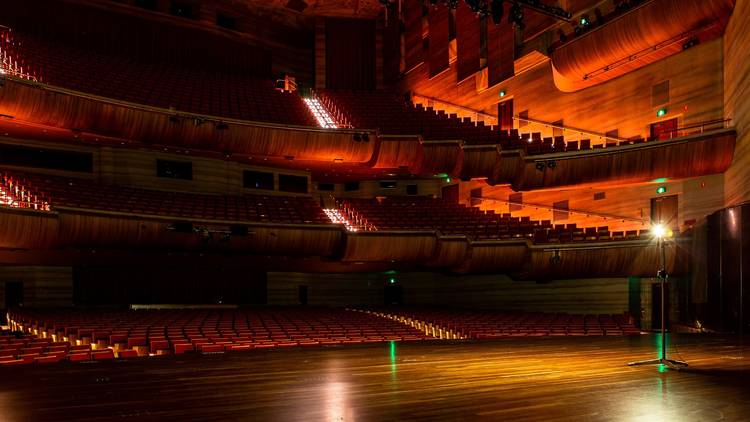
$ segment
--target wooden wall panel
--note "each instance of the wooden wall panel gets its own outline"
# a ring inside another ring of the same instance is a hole
[[[378,139],[378,148],[374,155],[375,160],[372,164],[373,168],[389,168],[408,167],[411,173],[415,174],[419,172],[422,166],[424,157],[423,149],[420,140],[418,136],[399,136],[381,135]]]
[[[424,59],[423,46],[422,8],[423,2],[419,0],[404,0],[402,5],[404,16],[404,45],[405,67],[405,72],[409,72],[413,68],[422,63]]]
[[[669,79],[671,102],[667,105],[668,113],[664,118],[678,118],[681,126],[724,117],[722,40],[718,39],[697,46],[606,83],[573,93],[562,93],[554,84],[550,62],[545,61],[505,82],[484,90],[478,90],[474,80],[470,78],[456,85],[456,65],[452,63],[450,70],[430,80],[426,70],[420,68],[404,76],[401,88],[422,96],[435,98],[496,116],[500,90],[506,90],[506,95],[502,100],[513,99],[515,114],[527,110],[530,118],[550,122],[563,119],[565,126],[603,133],[617,128],[621,137],[648,136],[649,124],[659,120],[656,116],[657,107],[651,107],[651,89],[653,85]],[[543,125],[529,125],[521,131],[546,133]],[[583,137],[576,131],[565,132],[566,138],[572,141]],[[583,136],[592,139],[592,144],[604,142],[595,137]]]
[[[0,213],[0,247],[14,249],[18,248],[35,249],[44,249],[53,247],[57,245],[58,239],[59,220],[56,215],[48,212],[17,209],[3,207]]]
[[[471,76],[479,70],[480,64],[480,36],[479,19],[476,13],[472,12],[468,5],[464,1],[460,1],[455,15],[456,27],[457,55],[457,80],[460,81]]]
[[[424,158],[421,172],[434,174],[445,173],[451,176],[459,176],[463,163],[463,151],[461,141],[424,141],[422,145],[424,150]]]
[[[491,87],[513,76],[514,74],[515,49],[515,27],[506,23],[505,20],[499,25],[495,25],[491,19],[486,19],[487,31],[487,36],[488,86]],[[508,16],[511,5],[508,3],[504,3],[504,16]]]
[[[495,180],[494,176],[497,172],[496,168],[502,164],[501,156],[498,147],[494,145],[480,146],[472,146],[464,145],[463,150],[463,164],[461,170],[461,178],[465,179],[486,177]]]
[[[449,39],[449,9],[444,3],[439,3],[430,7],[428,16],[429,26],[429,39],[428,58],[430,77],[434,77],[441,72],[447,69],[449,64],[449,53],[448,49]]]
[[[382,78],[384,84],[390,86],[398,80],[400,72],[401,54],[401,33],[400,29],[401,25],[400,20],[394,15],[389,14],[387,22],[383,23],[382,46],[382,60],[383,64]]]
[[[467,237],[463,236],[440,236],[434,256],[425,265],[443,268],[455,268],[460,267],[469,256],[470,245]]]
[[[560,260],[559,264],[551,264],[550,259],[560,245],[545,247],[535,247],[530,250],[529,259],[524,262],[524,267],[518,275],[523,279],[540,280],[579,277],[616,277],[639,276],[643,277],[654,276],[660,267],[660,251],[655,241],[612,242],[610,248],[593,248],[582,245],[563,246],[559,252]],[[666,266],[668,273],[676,276],[686,274],[689,269],[687,263],[688,245],[669,242],[666,249]]]
[[[382,274],[370,273],[337,274],[327,273],[318,274],[310,273],[278,272],[268,272],[268,305],[299,305],[299,286],[303,285],[308,286],[308,304],[314,306],[354,306],[358,305],[371,306],[379,306],[384,304],[383,292],[388,277]]]
[[[539,284],[532,281],[514,281],[503,275],[479,275],[449,276],[435,275],[435,298],[434,303],[446,306],[456,306],[474,309],[496,309],[535,312],[561,312],[575,314],[608,313],[618,314],[628,311],[628,281],[624,278],[573,279],[557,280]],[[409,291],[409,279],[402,277],[406,295]]]
[[[556,224],[576,224],[580,227],[600,227],[607,226],[611,231],[648,229],[650,225],[650,199],[656,197],[674,195],[678,195],[678,218],[681,229],[686,229],[685,222],[691,220],[699,222],[715,211],[722,208],[724,203],[724,190],[723,175],[717,175],[674,181],[669,181],[631,185],[627,186],[575,187],[527,192],[523,192],[523,205],[520,210],[511,212],[515,216],[527,216],[534,220],[551,220]],[[476,187],[482,187],[482,198],[497,198],[503,202],[483,201],[479,208],[493,210],[497,213],[511,213],[507,201],[516,192],[506,186],[483,186],[478,183]],[[551,209],[554,203],[568,199],[570,210],[578,211],[569,213],[567,220],[554,221]],[[668,191],[662,195],[656,194],[656,188],[664,185]],[[593,197],[598,193],[603,193],[604,198],[598,200]],[[469,201],[468,189],[463,195],[464,201]]]
[[[435,232],[416,232],[379,231],[369,232],[347,233],[346,241],[341,259],[346,262],[424,262],[431,258],[434,254],[438,240]]]
[[[724,65],[724,76],[723,81],[725,113],[727,118],[731,118],[738,134],[737,145],[734,162],[726,174],[726,199],[727,205],[736,205],[750,200],[750,140],[750,80],[750,30],[750,4],[746,1],[738,1],[731,19],[725,33],[723,49]]]
[[[320,89],[326,87],[326,43],[325,20],[322,16],[315,19],[315,65],[314,69],[315,73],[315,88]]]
[[[5,282],[23,282],[24,306],[29,307],[68,307],[73,305],[73,287],[72,268],[68,267],[22,266],[0,266],[0,308],[5,308]]]
[[[47,86],[43,88],[23,81],[6,80],[0,94],[0,112],[25,120],[60,128],[76,128],[89,132],[152,144],[169,145],[204,150],[280,158],[289,157],[300,160],[332,162],[334,158],[340,158],[347,162],[364,163],[372,158],[375,143],[353,142],[352,135],[353,131],[341,130],[332,131],[315,128],[224,120],[229,128],[225,130],[217,130],[212,122],[195,125],[193,119],[200,116],[181,113],[177,123],[170,121],[171,113],[167,110],[153,108],[93,97],[83,94]]]
[[[491,241],[471,242],[470,259],[458,270],[461,271],[467,269],[473,273],[488,273],[505,274],[514,272],[521,268],[527,252],[527,247],[526,242],[522,241],[499,242]]]
[[[722,131],[682,138],[621,147],[612,152],[608,149],[582,151],[572,155],[568,153],[548,154],[523,157],[524,161],[523,171],[515,176],[511,183],[516,190],[529,190],[570,185],[585,185],[598,182],[617,183],[638,183],[666,177],[677,178],[723,173],[731,163],[735,147],[735,134],[733,130]],[[535,165],[539,162],[546,164],[551,161],[555,161],[555,167],[538,170]]]
[[[648,56],[639,56],[637,60],[628,60],[628,58],[689,32],[703,28],[708,24],[717,26],[713,33],[721,34],[734,5],[734,0],[662,0],[648,3],[603,26],[596,28],[555,50],[552,56],[557,85],[562,91],[573,91],[620,76],[626,72],[663,58],[667,54],[680,52],[684,39],[680,39],[669,52],[659,50]],[[653,23],[654,16],[663,16],[658,25]],[[598,74],[596,72],[609,66],[609,71]],[[627,65],[619,66],[615,65],[621,60]]]

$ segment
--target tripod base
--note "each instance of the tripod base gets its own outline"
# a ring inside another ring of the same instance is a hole
[[[672,369],[679,369],[689,366],[686,362],[668,359],[664,358],[654,359],[650,360],[638,361],[628,363],[628,366],[657,365],[664,365]]]

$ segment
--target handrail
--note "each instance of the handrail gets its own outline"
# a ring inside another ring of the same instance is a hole
[[[625,221],[631,221],[644,223],[648,223],[649,219],[642,219],[611,214],[574,209],[559,209],[546,205],[533,203],[512,201],[494,198],[478,197],[473,197],[470,199],[478,199],[484,201],[484,200],[504,203],[510,205],[516,205],[524,207],[542,208],[551,211],[558,211],[587,216],[594,216],[609,219],[615,219]]]
[[[695,134],[701,134],[705,132],[707,127],[721,124],[721,128],[711,129],[714,130],[719,129],[723,129],[728,127],[728,123],[733,119],[729,118],[724,118],[722,119],[717,119],[694,123],[689,125],[679,127],[664,133],[669,133],[669,139],[672,139]],[[697,128],[701,129],[694,133],[684,133],[690,129],[695,129]]]
[[[608,140],[622,141],[626,141],[629,139],[619,137],[611,136],[597,132],[591,131],[588,130],[555,124],[551,122],[514,115],[512,118],[517,121],[521,121],[533,124],[545,125],[547,127],[564,131],[569,130],[567,131],[577,132],[580,134],[584,134],[601,138]]]
[[[426,100],[444,104],[449,107],[458,109],[466,111],[468,113],[479,115],[493,120],[497,120],[498,118],[497,116],[480,111],[453,103],[432,97],[426,96],[421,94],[417,94],[413,93],[412,98],[418,97]]]

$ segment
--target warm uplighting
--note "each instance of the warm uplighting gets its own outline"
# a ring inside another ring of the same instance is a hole
[[[317,98],[305,98],[304,101],[308,108],[315,117],[320,127],[325,128],[337,128],[336,123],[325,108],[319,101]]]
[[[346,227],[347,231],[357,232],[357,227],[352,224],[338,209],[327,208],[323,210],[333,224],[342,224]]]

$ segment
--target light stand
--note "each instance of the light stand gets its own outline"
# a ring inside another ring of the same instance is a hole
[[[669,368],[674,369],[678,369],[689,366],[686,362],[676,360],[668,359],[666,352],[667,347],[666,334],[666,317],[665,292],[668,276],[666,269],[666,258],[665,237],[668,231],[662,226],[658,226],[653,229],[657,237],[657,246],[660,250],[660,264],[661,269],[657,272],[657,278],[660,280],[661,294],[661,355],[658,359],[630,362],[627,366],[656,365],[664,365]]]

